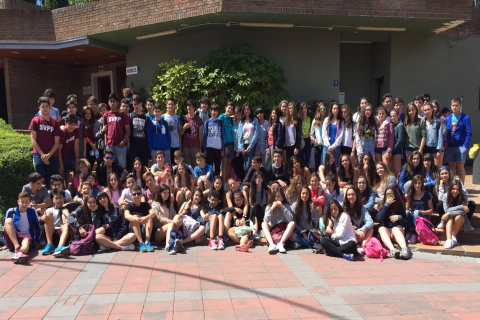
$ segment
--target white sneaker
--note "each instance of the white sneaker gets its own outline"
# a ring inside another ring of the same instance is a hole
[[[445,242],[444,249],[451,249],[453,244],[452,241],[453,240],[446,240]]]
[[[94,150],[92,150],[89,152],[90,156],[94,156],[95,153]]]
[[[452,235],[452,239],[453,245],[457,245],[458,243],[457,238],[456,237]]]
[[[98,149],[96,149],[94,155],[95,153],[95,156],[98,160],[99,156],[99,152]]]
[[[15,252],[12,257],[11,260],[16,261],[19,259],[20,251],[15,250]]]
[[[362,248],[357,248],[357,252],[360,256],[364,256],[364,249]]]
[[[440,222],[437,226],[437,229],[439,229],[443,230],[444,228],[444,221],[443,220],[441,221]]]
[[[110,249],[101,245],[99,247],[101,252],[102,251],[106,251]]]
[[[272,244],[270,244],[268,248],[268,253],[271,254],[277,253],[279,250],[277,246],[278,245]]]
[[[135,249],[135,245],[133,244],[128,244],[130,245],[122,246],[122,251],[134,251]]]
[[[284,244],[280,242],[277,244],[278,251],[281,253],[286,253],[286,249],[284,248]]]

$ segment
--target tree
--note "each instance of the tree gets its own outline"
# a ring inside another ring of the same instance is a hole
[[[54,9],[55,9],[68,6],[69,5],[69,1],[67,0],[43,0],[43,5],[45,8]]]

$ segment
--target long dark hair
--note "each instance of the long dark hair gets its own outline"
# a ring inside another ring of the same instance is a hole
[[[416,190],[415,191],[414,184],[418,181],[422,182],[421,183],[421,191],[425,191],[425,186],[423,177],[419,175],[417,175],[412,178],[411,186],[407,195],[407,199],[406,204],[407,209],[411,208],[412,201],[413,201]]]
[[[395,214],[400,214],[401,212],[405,212],[405,207],[404,203],[403,198],[400,194],[399,189],[397,186],[390,186],[390,185],[385,188],[384,192],[384,196],[382,200],[380,202],[378,206],[378,210],[380,210],[384,205],[387,199],[387,195],[386,195],[388,190],[393,190],[395,201],[394,203],[390,205],[390,207]]]
[[[343,181],[346,179],[346,175],[347,173],[343,165],[342,166],[341,162],[339,167],[337,172],[340,179]],[[352,178],[352,180],[354,175],[353,168],[350,157],[350,156],[345,154],[340,157],[340,162],[342,161],[343,156],[344,157],[347,157],[348,161],[349,161],[348,170],[351,175]]]
[[[425,177],[425,168],[423,162],[423,155],[417,150],[412,152],[412,153],[408,158],[406,165],[405,164],[408,174],[411,175],[418,174],[422,176],[423,177]],[[415,167],[414,168],[413,162],[413,158],[416,154],[420,157],[419,164]]]
[[[268,199],[268,189],[264,175],[261,171],[258,171],[254,173],[250,182],[250,200],[251,198],[254,203],[256,192],[257,186],[256,182],[256,178],[259,176],[261,176],[263,180],[262,181],[261,187],[262,193],[262,197],[265,196],[267,196],[267,200]],[[265,191],[267,194],[267,195],[265,195]]]
[[[298,162],[300,165],[300,170],[302,170],[305,168],[305,164],[303,162],[299,157],[295,156],[291,156],[291,157],[288,162],[288,175],[291,179],[292,178],[294,177],[294,173],[293,162],[294,160]],[[303,173],[297,173],[297,175],[303,175]]]
[[[357,179],[357,181],[356,186],[358,191],[361,198],[362,203],[367,203],[369,199],[370,195],[371,188],[368,181],[367,177],[365,175],[361,174]],[[360,191],[360,190],[358,187],[358,182],[360,179],[364,179],[366,183],[366,187],[364,191]]]
[[[244,122],[246,120],[248,120],[253,121],[254,117],[255,119],[254,112],[252,109],[250,102],[245,102],[241,110],[241,121]],[[249,118],[250,119],[246,119],[246,117],[244,112],[246,107],[248,107],[250,111]]]
[[[145,187],[145,182],[143,178],[144,173],[148,172],[147,171],[147,169],[143,164],[142,160],[140,157],[136,157],[133,162],[132,167],[132,171],[131,171],[135,178],[136,181],[138,179],[136,170],[135,169],[135,162],[138,161],[140,162],[141,168],[140,174],[140,178],[142,182],[142,186]]]
[[[171,197],[170,189],[168,185],[163,183],[159,185],[158,190],[156,194],[155,201],[164,206],[168,208],[170,208],[171,204],[172,204]],[[169,195],[167,199],[167,200],[164,201],[162,197],[162,192],[166,190],[169,190]]]
[[[339,202],[335,199],[331,199],[327,204],[326,217],[327,222],[331,220],[332,221],[333,221],[331,213],[331,207],[332,205],[336,205],[338,208],[339,212],[336,219],[338,219],[341,215],[344,212],[342,207]]]
[[[339,105],[337,102],[332,102],[330,105],[328,117],[329,120],[327,121],[330,123],[332,123],[334,115],[333,114],[333,107],[336,105],[338,108],[338,114],[336,115],[337,121],[337,122],[342,119],[340,106]]]
[[[448,188],[447,199],[447,203],[448,207],[451,207],[456,206],[462,204],[464,194],[463,191],[463,186],[460,180],[454,179],[453,179]],[[458,186],[459,190],[459,194],[455,197],[453,197],[452,192],[454,186]]]
[[[84,216],[84,220],[85,224],[92,224],[92,220],[90,208],[89,210],[88,206],[88,200],[92,198],[95,199],[97,206],[99,206],[99,204],[97,199],[93,194],[89,194],[91,195],[86,196],[83,201],[82,210]]]
[[[434,177],[439,178],[437,177],[438,173],[438,169],[434,162],[434,158],[432,154],[427,153],[426,155],[425,153],[423,160],[423,165],[425,161],[429,161],[431,163],[430,168],[430,172],[432,172]],[[440,121],[439,118],[438,121]],[[425,165],[424,166],[425,168]]]
[[[345,128],[352,128],[353,126],[353,117],[352,112],[350,108],[347,104],[345,104],[341,107],[340,112],[340,114],[342,114],[342,118],[343,118],[345,124]],[[344,119],[342,112],[341,112],[343,109],[347,109],[347,115]]]
[[[99,210],[102,216],[108,210],[109,214],[110,213],[115,211],[115,207],[112,203],[107,193],[105,192],[100,192],[97,196],[96,198],[99,203],[99,200],[105,197],[107,198],[108,204],[108,209],[106,209],[101,205],[99,205],[100,210]]]
[[[273,126],[273,128],[274,130],[280,121],[279,119],[283,116],[283,114],[279,107],[274,107],[270,115],[269,120],[269,126]],[[274,110],[276,114],[276,120],[273,120],[272,118],[272,114]]]
[[[280,193],[282,197],[282,204],[288,204],[288,201],[286,197],[282,187],[277,187],[273,190],[268,202],[268,205],[271,206],[275,200],[275,196],[277,192],[281,192]]]
[[[337,174],[337,170],[335,162],[329,166],[328,163],[330,162],[330,158],[334,158],[334,154],[332,152],[328,151],[327,151],[325,155],[324,170],[324,175],[332,174],[336,175]]]
[[[179,167],[183,167],[185,170],[185,174],[186,186],[190,191],[192,188],[192,182],[190,170],[188,169],[184,163],[179,163],[177,166],[177,170],[175,175],[174,178],[174,184],[175,188],[179,189],[181,185],[181,176],[179,172]]]
[[[338,195],[339,193],[340,195],[340,190],[337,178],[336,176],[332,174],[328,174],[325,178],[325,181],[331,181],[334,185],[334,189]]]
[[[295,215],[295,221],[296,223],[300,223],[302,216],[303,206],[304,202],[301,198],[301,191],[306,190],[308,194],[308,198],[305,204],[305,205],[307,212],[307,223],[308,223],[312,222],[311,211],[311,205],[312,203],[310,190],[307,186],[303,186],[299,195],[296,202]]]
[[[361,160],[358,166],[360,172],[364,174],[367,178],[368,182],[371,186],[376,185],[376,177],[375,164],[373,159],[373,155],[369,152],[362,154]],[[366,173],[364,170],[364,158],[368,156],[368,167]]]
[[[192,197],[191,199],[189,208],[191,208],[191,206],[193,203],[194,196],[196,192],[200,192],[201,198],[200,196],[200,201],[198,204],[198,205],[200,208],[202,210],[206,208],[206,200],[204,196],[203,197],[203,193],[200,188],[196,187],[195,187],[192,192]]]
[[[375,132],[377,128],[375,118],[373,112],[373,107],[368,103],[367,103],[364,108],[361,109],[360,115],[357,127],[357,134],[362,138],[365,134],[366,126],[369,125],[374,128]],[[372,112],[371,116],[367,119],[365,112],[368,106],[372,108]]]
[[[343,207],[345,212],[352,218],[356,220],[360,219],[363,206],[361,202],[361,196],[357,188],[355,187],[348,187],[344,195]],[[353,205],[352,205],[349,200],[348,202],[347,195],[350,190],[353,190],[355,194],[356,198],[356,199]]]

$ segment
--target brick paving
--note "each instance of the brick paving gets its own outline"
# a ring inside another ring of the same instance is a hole
[[[381,263],[379,259],[357,258],[355,262],[313,254],[308,250],[291,250],[286,254],[269,255],[264,247],[260,246],[247,253],[236,252],[231,245],[224,251],[211,251],[206,246],[189,247],[187,253],[171,256],[160,250],[153,253],[125,252],[101,253],[91,256],[56,259],[50,256],[34,256],[27,267],[11,263],[9,253],[0,253],[0,319],[222,319],[436,319],[480,319],[480,262],[474,258],[441,257],[437,255],[418,253],[409,261],[386,259]]]

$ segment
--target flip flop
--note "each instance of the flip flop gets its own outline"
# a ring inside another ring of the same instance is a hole
[[[250,248],[248,244],[244,244],[242,245],[235,245],[235,250],[238,251],[243,252],[247,252],[249,249]]]

